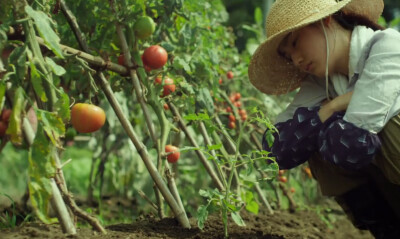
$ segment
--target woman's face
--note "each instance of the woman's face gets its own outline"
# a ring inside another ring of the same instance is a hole
[[[325,76],[326,62],[326,54],[327,56],[326,47],[326,43],[325,36],[321,25],[318,21],[317,23],[309,25],[288,34],[282,41],[280,45],[278,50],[279,54],[286,58],[296,66],[301,71],[309,73],[318,77],[322,77]],[[329,58],[329,73],[331,73],[333,69],[332,63],[333,61]]]

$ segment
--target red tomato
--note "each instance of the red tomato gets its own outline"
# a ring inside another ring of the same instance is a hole
[[[229,79],[233,79],[234,75],[232,71],[228,71],[227,74],[227,78]]]
[[[295,188],[291,187],[290,189],[291,193],[295,193]]]
[[[235,120],[236,120],[234,115],[232,114],[230,114],[229,117],[229,121],[231,122],[235,122]]]
[[[164,108],[164,110],[169,110],[169,106],[166,102],[163,106]]]
[[[231,113],[232,111],[232,109],[229,105],[226,109],[226,112]]]
[[[164,66],[166,63],[168,59],[168,55],[165,49],[162,47],[158,45],[152,45],[145,50],[143,54],[143,63],[152,69],[158,69]]]
[[[247,116],[248,118],[247,114],[243,114],[242,116],[241,114],[241,120],[243,121],[247,120]]]
[[[91,104],[81,103],[77,103],[72,107],[71,114],[71,122],[73,126],[78,132],[83,133],[90,133],[98,130],[104,125],[106,117],[105,113],[103,109],[97,106]]]
[[[11,109],[3,109],[1,116],[1,120],[5,122],[8,122],[11,114],[12,113]]]
[[[171,78],[167,77],[164,80],[163,93],[161,97],[164,97],[170,94],[176,90],[176,87],[173,80]],[[161,84],[162,80],[160,77],[157,77],[155,80],[155,84]]]
[[[141,56],[141,59],[143,63],[144,68],[146,72],[150,72],[152,70],[151,67],[150,67],[144,63],[143,58],[143,53]]]
[[[241,94],[237,92],[237,93],[234,94],[235,101],[237,101],[241,98]]]
[[[277,179],[280,179],[278,180],[284,183],[288,182],[287,181],[287,177],[285,176],[281,176]]]
[[[180,153],[178,148],[172,145],[166,145],[165,148],[165,152],[168,153],[172,152],[172,154],[169,154],[167,157],[168,162],[171,163],[176,163],[178,160],[180,156]]]
[[[219,84],[221,85],[223,83],[222,78],[219,78]]]
[[[6,122],[0,121],[0,137],[3,137],[5,135],[8,125]]]
[[[238,113],[239,113],[240,116],[245,115],[247,115],[247,113],[245,109],[239,109]]]
[[[118,56],[118,64],[124,66],[125,65],[124,60],[124,55],[122,54]]]
[[[240,101],[236,101],[235,103],[234,101],[234,105],[238,108],[240,108],[242,105]]]
[[[228,124],[228,127],[231,129],[235,129],[236,127],[236,125],[234,121],[230,121]]]

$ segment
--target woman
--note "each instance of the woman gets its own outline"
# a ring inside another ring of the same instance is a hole
[[[334,0],[277,0],[271,8],[266,23],[268,39],[259,46],[252,58],[249,68],[249,79],[257,89],[267,94],[280,94],[289,92],[299,87],[300,89],[287,109],[277,117],[275,140],[271,147],[263,140],[263,148],[272,153],[281,169],[290,169],[307,161],[325,196],[333,196],[348,214],[357,228],[370,230],[376,238],[400,238],[400,79],[400,33],[392,29],[384,29],[376,23],[383,9],[383,2],[379,0],[345,0],[338,2]]]

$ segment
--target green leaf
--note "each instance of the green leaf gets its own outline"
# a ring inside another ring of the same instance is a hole
[[[199,229],[203,230],[205,222],[207,220],[208,214],[208,209],[207,211],[208,206],[202,205],[200,205],[197,211],[197,218],[198,224],[197,222]]]
[[[0,81],[0,111],[2,110],[4,105],[5,99],[6,86],[5,82]]]
[[[214,145],[207,145],[208,150],[211,150],[209,151],[213,150],[217,150],[221,149],[222,145],[223,144],[218,144]]]
[[[25,44],[24,46],[15,48],[12,52],[9,57],[9,62],[16,63],[15,67],[16,75],[12,77],[15,78],[15,76],[18,82],[19,83],[25,80],[26,67],[26,60],[27,48]],[[9,71],[13,71],[13,69],[9,69]]]
[[[263,21],[263,14],[261,8],[257,7],[255,10],[254,15],[254,19],[257,25],[262,25]]]
[[[48,101],[48,99],[46,95],[46,93],[42,85],[42,81],[41,74],[40,75],[34,63],[32,62],[30,62],[31,74],[31,82],[35,91],[37,95],[41,100],[41,101],[46,102]]]
[[[20,87],[15,91],[14,95],[13,106],[9,121],[9,125],[7,129],[6,134],[12,135],[11,136],[11,142],[12,142],[17,145],[21,145],[23,140],[23,138],[21,126],[21,114],[24,107],[24,101],[25,99],[24,94],[24,90]]]
[[[242,226],[246,226],[245,222],[244,222],[239,213],[240,212],[231,212],[231,216],[233,220],[237,225]]]
[[[177,57],[174,58],[173,67],[177,70],[183,69],[186,73],[190,74],[191,73],[191,69],[190,67],[184,59]]]
[[[208,114],[204,113],[200,113],[196,114],[189,114],[184,116],[183,118],[188,121],[203,121],[208,120],[210,119]]]
[[[265,138],[270,148],[271,146],[272,148],[272,146],[274,142],[274,138],[273,134],[271,130],[268,130],[266,134]]]
[[[70,107],[69,109],[70,104],[69,95],[64,92],[62,87],[60,87],[61,92],[62,92],[60,96],[61,96],[54,105],[55,111],[56,111],[58,115],[64,122],[68,122],[70,119]]]
[[[44,39],[45,44],[48,48],[52,50],[55,55],[61,58],[64,58],[59,44],[60,40],[60,39],[51,26],[51,24],[55,24],[44,12],[40,11],[36,11],[28,5],[26,6],[25,7],[25,12],[34,20],[35,24],[40,36]]]
[[[255,201],[251,201],[247,203],[245,209],[246,207],[246,210],[255,214],[258,214],[259,210],[259,206],[257,202]]]
[[[51,58],[47,57],[45,57],[45,60],[46,62],[50,67],[53,73],[57,75],[57,76],[61,76],[65,74],[66,72],[66,71],[63,67],[56,64]]]
[[[214,112],[214,103],[210,93],[210,91],[209,89],[204,87],[205,88],[201,88],[198,93],[199,93],[197,98],[200,108],[204,108],[211,114],[215,113]]]

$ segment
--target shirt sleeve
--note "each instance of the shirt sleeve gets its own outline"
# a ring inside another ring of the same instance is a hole
[[[292,119],[276,124],[275,126],[279,131],[273,134],[275,139],[272,147],[269,147],[266,137],[267,130],[265,132],[262,141],[263,149],[272,153],[272,156],[275,157],[276,161],[281,169],[291,169],[303,163],[309,159],[312,154],[318,150],[317,141],[318,134],[322,125],[318,114],[319,106],[317,107],[301,107],[296,110]]]
[[[351,123],[344,120],[343,119],[344,112],[336,112],[327,120],[323,124],[318,136],[318,147],[323,159],[331,162],[336,165],[346,169],[355,170],[359,169],[368,164],[372,161],[376,153],[379,149],[381,145],[380,139],[377,135],[366,130],[358,127]]]
[[[388,29],[376,34],[365,47],[358,63],[357,69],[359,76],[354,88],[354,92],[350,103],[343,119],[355,125],[372,133],[378,133],[390,119],[394,114],[398,114],[400,105],[395,102],[399,100],[400,92],[400,33],[392,29]]]

